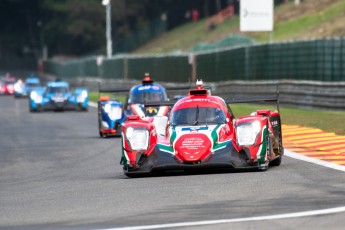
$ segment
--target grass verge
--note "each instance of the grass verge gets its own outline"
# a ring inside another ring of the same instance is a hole
[[[106,93],[102,93],[101,96],[109,96],[111,98],[115,98],[123,103],[125,102],[126,98],[126,96],[119,94]],[[97,102],[99,98],[99,96],[100,96],[98,92],[91,91],[90,93],[89,91],[89,101],[93,102]]]
[[[343,20],[345,9],[345,0],[319,0],[315,4],[316,0],[305,0],[299,7],[295,6],[293,2],[281,5],[275,8],[274,30],[273,37],[274,41],[281,41],[293,39],[324,38],[322,37],[344,36],[343,28],[345,24]],[[214,42],[218,41],[226,36],[233,34],[239,34],[248,36],[260,42],[269,42],[270,32],[241,32],[239,26],[239,17],[235,16],[230,19],[225,20],[223,24],[217,26],[214,30],[208,31],[206,28],[206,18],[196,22],[190,22],[165,33],[159,36],[133,52],[134,54],[147,53],[161,53],[172,52],[178,50],[187,51],[199,42]]]

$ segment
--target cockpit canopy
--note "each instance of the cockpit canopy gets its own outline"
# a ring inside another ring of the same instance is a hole
[[[165,88],[157,84],[151,84],[147,85],[144,85],[133,87],[130,92],[130,96],[128,102],[128,103],[135,104],[142,104],[147,102],[151,102],[168,101],[168,98],[166,93]]]
[[[47,87],[46,92],[46,94],[64,94],[69,92],[69,88],[66,86],[61,86],[57,87]]]
[[[224,111],[219,108],[211,107],[200,107],[196,106],[198,107],[182,108],[184,109],[175,110],[172,114],[171,113],[170,124],[174,126],[177,125],[190,125],[211,124],[222,124],[226,122],[226,116],[224,112]]]
[[[140,104],[142,104],[146,102],[154,102],[165,101],[167,100],[165,94],[162,92],[138,92],[140,93],[132,94],[129,100],[129,103]]]

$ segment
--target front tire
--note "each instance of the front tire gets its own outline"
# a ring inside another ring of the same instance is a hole
[[[272,141],[269,135],[267,135],[266,142],[266,150],[265,161],[263,163],[259,163],[258,167],[260,171],[264,171],[268,170],[270,163],[269,164],[269,159],[272,155]]]
[[[101,138],[107,138],[108,136],[108,135],[103,133],[100,131],[99,130],[99,134]]]
[[[271,160],[270,166],[279,166],[280,165],[282,160],[282,156],[279,156],[279,157],[275,159],[272,161]]]

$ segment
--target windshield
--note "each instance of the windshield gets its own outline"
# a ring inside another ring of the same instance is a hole
[[[63,94],[68,92],[68,87],[48,87],[46,93],[47,94]]]
[[[219,108],[205,107],[195,107],[191,108],[187,108],[179,110],[177,110],[173,112],[170,120],[171,125],[188,125],[209,124],[220,124],[225,123],[226,119],[225,113],[220,109]]]
[[[37,83],[27,83],[25,84],[29,87],[35,87],[40,85]]]
[[[143,92],[136,93],[131,95],[130,100],[129,98],[129,103],[141,104],[145,102],[151,102],[166,101],[167,99],[166,95],[162,92],[147,92],[143,91]]]

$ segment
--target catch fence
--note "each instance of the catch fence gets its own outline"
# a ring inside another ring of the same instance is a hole
[[[102,57],[91,57],[80,59],[60,62],[58,61],[49,60],[44,63],[44,67],[45,73],[53,75],[57,77],[68,79],[78,77],[94,77],[112,79],[141,79],[145,72],[149,72],[154,79],[158,81],[177,82],[188,82],[193,81],[197,78],[201,78],[205,81],[252,80],[275,80],[288,79],[303,80],[326,81],[345,81],[345,38],[334,38],[332,39],[325,39],[285,42],[279,43],[250,45],[221,49],[205,52],[197,52],[157,55],[121,55],[113,57],[109,59]]]

